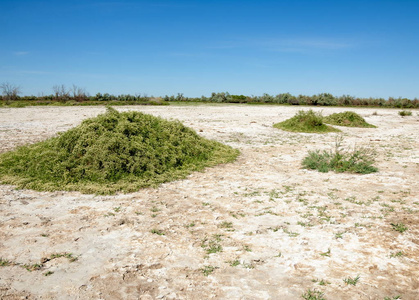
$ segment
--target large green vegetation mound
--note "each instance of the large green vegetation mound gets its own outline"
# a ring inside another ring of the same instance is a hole
[[[365,119],[358,114],[354,112],[348,111],[344,111],[346,112],[339,113],[335,113],[326,117],[324,117],[324,122],[329,124],[341,126],[354,127],[373,128],[377,127],[373,125],[366,122]]]
[[[58,136],[36,144],[21,147],[14,151],[0,155],[0,179],[3,183],[14,184],[21,188],[28,188],[38,190],[75,190],[87,193],[110,194],[118,191],[129,192],[148,186],[155,186],[161,183],[182,178],[194,171],[201,170],[206,167],[233,161],[238,155],[238,151],[220,143],[202,138],[191,129],[184,126],[178,121],[171,121],[138,112],[128,112],[120,113],[110,107],[107,112],[94,118],[85,120],[82,124]]]
[[[300,111],[293,117],[282,122],[272,125],[276,128],[288,131],[295,132],[320,133],[333,132],[339,132],[340,130],[327,125],[323,123],[323,117],[321,113],[317,113],[311,110],[307,111]]]

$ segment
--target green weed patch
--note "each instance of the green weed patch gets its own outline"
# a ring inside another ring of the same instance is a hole
[[[373,166],[375,153],[370,149],[361,147],[350,150],[344,150],[341,144],[343,140],[338,138],[336,142],[334,151],[327,151],[325,150],[321,151],[317,150],[309,152],[302,162],[303,168],[317,170],[326,173],[330,171],[334,171],[340,173],[345,172],[367,174],[377,172],[377,168]]]
[[[377,127],[373,125],[366,122],[365,119],[358,114],[354,112],[348,111],[347,111],[339,113],[335,113],[329,116],[325,117],[324,117],[323,121],[326,123],[334,125],[352,127],[374,128]]]
[[[286,131],[297,132],[316,133],[339,132],[340,130],[327,125],[323,123],[323,116],[319,113],[310,110],[308,111],[300,111],[293,117],[289,119],[279,123],[272,125],[276,128],[281,129]]]
[[[121,113],[109,107],[106,113],[84,121],[81,125],[48,140],[27,146],[21,147],[14,151],[0,155],[0,179],[3,183],[16,185],[20,188],[48,191],[61,190],[74,190],[86,193],[111,194],[119,191],[132,192],[144,187],[153,186],[169,181],[183,178],[193,171],[199,171],[206,167],[235,160],[239,153],[236,149],[220,143],[202,138],[196,132],[177,121],[171,121],[138,112],[127,112]]]

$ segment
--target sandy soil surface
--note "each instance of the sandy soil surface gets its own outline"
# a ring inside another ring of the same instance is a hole
[[[351,109],[379,128],[341,128],[346,147],[369,146],[377,152],[378,173],[366,175],[326,173],[302,169],[300,163],[310,149],[332,149],[337,133],[309,134],[285,132],[271,127],[275,123],[285,120],[306,107],[230,105],[199,106],[117,107],[119,111],[136,110],[171,119],[178,119],[204,137],[228,144],[241,150],[241,154],[235,162],[192,174],[184,180],[163,184],[158,188],[140,190],[136,193],[107,196],[87,195],[76,192],[40,192],[29,190],[17,190],[11,185],[0,185],[0,299],[301,299],[308,290],[324,292],[325,299],[397,299],[419,299],[419,118],[417,110],[409,117],[400,117],[397,110],[357,108]],[[82,120],[106,111],[104,107],[27,107],[29,108],[0,108],[0,152],[10,151],[20,145],[45,139],[79,124]],[[344,108],[314,108],[325,115],[350,109]],[[408,229],[401,233],[392,225],[405,225]],[[354,284],[345,283],[352,279]]]

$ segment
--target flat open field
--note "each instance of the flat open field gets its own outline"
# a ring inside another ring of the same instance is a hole
[[[0,185],[0,299],[303,299],[302,295],[310,290],[323,291],[325,299],[389,299],[419,299],[419,111],[414,111],[412,116],[402,117],[393,109],[359,108],[316,108],[285,106],[217,105],[197,105],[192,106],[116,107],[120,111],[137,110],[170,119],[178,119],[204,137],[228,144],[242,151],[240,157],[233,163],[210,168],[184,179],[134,193],[109,196],[86,195],[76,192],[38,192],[30,190],[17,190],[11,185]],[[376,166],[380,172],[366,175],[327,173],[301,169],[301,163],[309,150],[333,148],[337,133],[319,134],[291,133],[272,128],[273,124],[290,118],[300,109],[322,111],[323,115],[349,110],[355,111],[378,128],[341,128],[345,147],[369,146],[377,152]],[[28,108],[0,108],[0,152],[9,151],[20,145],[40,141],[77,125],[83,120],[106,111],[104,107],[26,107]]]

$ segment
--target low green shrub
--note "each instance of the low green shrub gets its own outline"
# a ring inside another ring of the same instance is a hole
[[[410,116],[412,115],[412,111],[406,110],[401,110],[403,111],[399,111],[398,114],[401,116]]]
[[[347,111],[339,113],[335,113],[326,117],[322,120],[326,123],[334,125],[352,127],[374,128],[377,127],[373,125],[366,122],[365,119],[358,114],[354,112],[348,111]]]
[[[325,173],[333,170],[334,171],[339,173],[343,172],[367,174],[377,172],[377,168],[373,166],[375,153],[371,150],[367,148],[355,148],[350,151],[344,150],[341,145],[342,143],[342,138],[337,138],[334,151],[327,151],[325,150],[321,151],[317,150],[313,151],[309,151],[308,156],[305,157],[302,163],[303,168],[317,170]]]
[[[119,191],[130,192],[146,187],[185,177],[193,171],[197,171],[209,166],[233,161],[238,155],[238,151],[226,145],[200,137],[196,132],[177,121],[171,121],[138,112],[128,112],[120,113],[111,107],[106,113],[84,121],[81,125],[48,140],[27,146],[21,147],[14,151],[0,154],[0,182],[14,184],[21,188],[28,188],[38,190],[76,190],[87,193],[108,194]]]
[[[307,111],[303,111],[301,110],[293,117],[282,122],[272,125],[276,128],[281,129],[287,131],[295,132],[318,133],[335,132],[339,132],[340,130],[327,125],[323,123],[323,116],[319,113],[315,112],[311,110]]]

